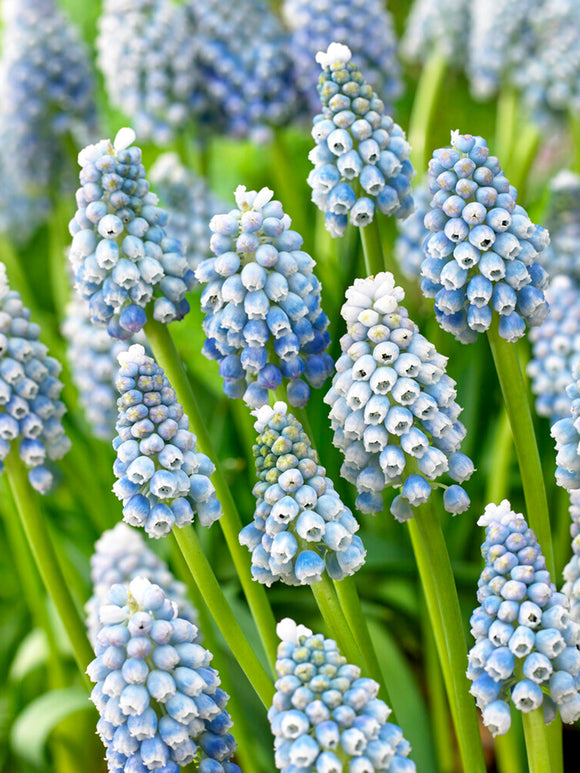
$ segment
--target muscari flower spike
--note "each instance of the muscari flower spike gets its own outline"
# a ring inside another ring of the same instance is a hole
[[[580,371],[578,367],[573,374],[573,380],[566,388],[566,393],[570,401],[570,408],[567,415],[555,422],[552,426],[550,432],[555,441],[557,466],[555,474],[557,484],[569,491],[580,489],[580,455],[578,451],[580,440]]]
[[[96,728],[106,748],[106,757],[110,773],[146,773],[153,770],[163,773],[179,773],[180,769],[196,761],[198,773],[241,773],[240,767],[230,760],[236,748],[235,740],[229,732],[232,723],[226,708],[228,696],[221,688],[218,672],[209,666],[213,656],[198,643],[196,626],[178,615],[175,603],[170,600],[162,588],[143,577],[136,577],[128,585],[118,584],[112,586],[99,610],[100,629],[97,635],[95,658],[86,671],[95,684],[90,697],[101,715]]]
[[[13,443],[19,440],[18,455],[28,469],[28,477],[31,485],[43,495],[52,487],[53,475],[45,465],[47,461],[62,458],[70,448],[70,442],[64,430],[61,420],[67,408],[59,398],[63,385],[58,377],[61,370],[60,362],[48,355],[47,347],[39,341],[40,326],[30,320],[30,311],[23,304],[18,292],[10,290],[4,264],[0,262],[0,474]]]
[[[349,773],[373,773],[378,770],[387,773],[415,773],[415,763],[408,758],[411,748],[401,728],[387,721],[392,710],[378,696],[379,684],[372,679],[361,677],[361,668],[346,661],[334,642],[287,618],[278,623],[277,632],[281,642],[278,647],[276,666],[276,690],[268,716],[274,736],[275,766],[284,773],[341,773],[348,767]]]
[[[113,469],[117,479],[112,490],[123,503],[123,518],[130,525],[144,527],[149,537],[158,538],[167,535],[174,526],[182,527],[191,523],[196,513],[202,525],[209,526],[221,516],[221,506],[215,495],[215,488],[209,478],[216,468],[207,456],[196,449],[196,438],[188,429],[189,421],[163,371],[138,343],[119,355],[120,368],[115,383],[120,394],[118,402],[119,415],[116,427],[118,434],[113,443],[117,456]]]
[[[211,256],[210,245],[211,232],[208,224],[214,215],[225,211],[229,208],[221,199],[210,190],[204,178],[198,176],[180,162],[178,155],[174,153],[164,153],[157,158],[150,171],[150,178],[168,215],[166,230],[168,235],[179,240],[183,247],[189,268],[195,271],[200,262]]]
[[[574,723],[580,716],[580,694],[578,690],[578,676],[580,672],[580,626],[570,618],[568,596],[557,592],[546,569],[545,559],[535,533],[529,528],[523,515],[513,512],[508,501],[504,499],[500,505],[489,504],[477,524],[486,527],[486,538],[481,549],[486,564],[479,580],[477,597],[480,604],[471,617],[471,632],[477,642],[469,652],[467,677],[473,682],[470,690],[482,712],[483,721],[494,736],[506,734],[511,724],[510,700],[519,711],[528,712],[543,707],[545,722],[552,722],[558,711],[564,723]]]
[[[494,311],[499,315],[499,335],[510,343],[523,336],[527,325],[538,326],[545,320],[549,309],[543,293],[549,276],[537,261],[538,255],[550,242],[547,230],[531,222],[525,209],[517,204],[517,192],[504,175],[497,158],[490,155],[485,139],[453,131],[451,135],[451,147],[436,150],[429,164],[429,189],[432,194],[431,209],[425,217],[425,225],[431,233],[424,243],[425,259],[422,265],[422,292],[426,297],[435,299],[435,313],[440,326],[462,343],[471,343],[491,327]]]
[[[202,350],[205,356],[218,361],[226,395],[232,398],[242,398],[252,409],[267,403],[269,390],[276,390],[285,380],[288,402],[294,406],[303,406],[308,402],[310,391],[307,381],[315,388],[321,387],[332,371],[333,360],[325,351],[329,344],[328,319],[320,305],[320,283],[313,272],[314,260],[301,249],[303,239],[296,231],[290,230],[291,219],[284,213],[281,202],[272,199],[273,192],[265,187],[257,193],[239,185],[235,193],[237,208],[226,214],[214,216],[210,223],[212,234],[210,245],[215,256],[202,262],[194,275],[205,286],[201,295],[201,307],[205,314],[203,329],[207,337]]]
[[[412,62],[425,62],[432,51],[437,50],[453,65],[463,67],[468,55],[468,38],[472,0],[415,0],[408,16],[405,32],[401,40],[400,50],[403,57]]]
[[[445,373],[447,358],[437,353],[435,347],[422,336],[401,303],[405,292],[396,285],[392,274],[384,272],[365,279],[358,279],[346,292],[346,302],[340,311],[347,324],[347,332],[340,340],[343,355],[336,361],[336,371],[331,388],[323,400],[331,406],[330,416],[335,445],[342,450],[345,458],[340,474],[360,491],[355,504],[362,513],[377,512],[383,510],[383,491],[387,486],[401,487],[401,493],[392,501],[391,512],[400,522],[413,517],[412,507],[428,501],[433,485],[445,488],[443,502],[446,510],[455,515],[469,508],[469,497],[460,485],[445,486],[436,480],[445,474],[461,484],[475,471],[472,461],[459,451],[466,430],[458,418],[462,409],[456,402],[455,382]]]
[[[193,109],[199,85],[195,60],[197,41],[188,24],[184,7],[172,0],[105,0],[98,25],[97,48],[97,61],[104,78],[107,93],[113,105],[129,117],[139,136],[160,145],[168,145],[182,128],[193,119]]]
[[[319,99],[316,89],[319,72],[315,62],[317,51],[325,50],[332,41],[348,45],[352,52],[354,60],[364,73],[376,93],[388,106],[387,111],[391,112],[393,100],[401,95],[403,87],[397,53],[397,44],[391,14],[380,0],[335,0],[331,3],[326,0],[285,0],[282,7],[282,14],[291,33],[291,48],[298,89],[306,96],[312,115],[319,109]]]
[[[580,241],[580,175],[568,170],[562,170],[550,181],[548,209],[545,218],[545,225],[550,233],[550,243],[541,255],[540,260],[542,264],[551,276],[563,274],[576,282],[580,282],[580,260],[578,256],[578,245]]]
[[[198,614],[188,598],[185,584],[175,579],[168,567],[153,551],[148,548],[139,532],[120,521],[115,527],[104,532],[95,544],[95,549],[90,560],[93,594],[85,606],[89,639],[94,647],[99,629],[99,611],[111,587],[118,584],[126,586],[137,577],[142,577],[161,587],[168,599],[176,605],[178,617],[198,625]],[[201,641],[198,634],[194,641]]]
[[[239,535],[240,543],[247,546],[252,553],[252,574],[255,579],[269,586],[276,580],[292,585],[307,585],[320,581],[325,570],[332,579],[339,580],[356,572],[364,563],[366,551],[360,538],[355,533],[360,526],[349,509],[343,504],[324,468],[319,463],[318,456],[300,422],[288,412],[285,402],[275,402],[274,407],[264,406],[256,411],[257,418],[255,429],[260,433],[253,451],[259,480],[252,491],[257,501],[253,522],[244,527]]]
[[[111,338],[127,339],[142,329],[146,321],[146,309],[153,300],[153,318],[165,324],[182,319],[190,308],[184,294],[192,287],[194,276],[188,265],[180,242],[167,236],[163,228],[167,220],[167,213],[157,205],[159,200],[149,189],[141,159],[141,149],[133,145],[135,134],[132,129],[125,128],[119,131],[113,144],[108,139],[87,147],[79,153],[81,187],[76,194],[78,209],[68,228],[73,238],[69,256],[74,272],[75,290],[89,302],[90,321],[101,326],[106,325]]]
[[[421,184],[413,190],[413,196],[415,207],[413,213],[403,220],[396,220],[398,235],[394,247],[394,254],[403,275],[410,280],[419,280],[421,272],[421,266],[425,256],[423,249],[423,242],[429,233],[424,224],[424,218],[429,210],[431,196],[425,185]]]
[[[570,504],[569,511],[572,522],[570,528],[573,554],[563,571],[563,576],[565,581],[562,588],[562,592],[567,596],[570,606],[570,616],[576,623],[580,624],[580,491],[575,490],[570,492]]]
[[[344,235],[349,220],[354,226],[367,226],[373,219],[375,210],[404,219],[413,209],[410,181],[414,171],[409,158],[410,147],[401,128],[385,112],[383,102],[375,93],[351,59],[351,51],[346,45],[331,43],[326,52],[319,52],[315,58],[323,70],[318,87],[323,111],[315,116],[312,132],[316,145],[308,155],[314,167],[307,180],[313,190],[312,199],[321,211],[325,212],[325,226],[334,238]]]

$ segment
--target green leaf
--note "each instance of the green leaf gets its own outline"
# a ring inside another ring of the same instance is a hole
[[[45,632],[39,628],[35,628],[23,639],[15,655],[10,669],[9,676],[10,680],[14,682],[19,682],[34,669],[42,665],[46,662],[48,654],[48,647]]]
[[[11,746],[14,753],[26,761],[38,767],[46,765],[45,753],[47,743],[52,732],[64,719],[77,712],[93,708],[89,701],[86,691],[80,687],[72,687],[53,690],[42,695],[24,708],[13,724],[11,734]]]

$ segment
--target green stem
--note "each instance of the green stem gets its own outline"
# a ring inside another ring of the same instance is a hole
[[[258,583],[253,582],[245,549],[239,544],[238,537],[242,525],[232,493],[227,483],[218,458],[213,449],[205,421],[200,412],[190,384],[172,338],[166,326],[152,319],[146,323],[145,330],[147,338],[158,364],[162,367],[177,396],[189,418],[191,429],[197,437],[200,449],[210,457],[216,468],[212,478],[223,509],[223,515],[219,521],[244,592],[257,627],[269,662],[274,663],[276,658],[277,640],[275,633],[275,620],[264,587]]]
[[[518,458],[529,524],[536,534],[546,559],[547,569],[555,579],[555,568],[549,514],[542,469],[524,379],[518,357],[516,346],[499,337],[497,317],[488,332],[488,338],[512,430],[513,438]]]
[[[227,601],[201,546],[194,528],[190,526],[180,529],[174,529],[172,533],[182,553],[192,577],[228,645],[265,707],[269,709],[274,691],[272,681],[259,660],[243,632]]]
[[[571,169],[576,172],[580,172],[580,116],[570,113],[569,119],[570,129],[573,141],[574,157],[574,161]]]
[[[518,191],[520,201],[523,201],[525,194],[525,189],[528,176],[536,155],[540,141],[540,133],[537,127],[531,124],[527,124],[518,136],[518,140],[511,159],[510,168],[510,181],[515,186]]]
[[[464,770],[470,773],[486,773],[474,701],[469,694],[469,686],[465,673],[467,662],[467,651],[461,614],[453,572],[440,523],[435,513],[426,504],[415,508],[415,516],[408,523],[422,586],[426,599],[455,728]]]
[[[373,276],[385,270],[384,261],[379,229],[376,216],[369,225],[359,228],[367,276]]]
[[[494,739],[494,744],[496,755],[496,763],[499,773],[525,773],[524,767],[525,767],[523,756],[523,733],[521,719],[523,713],[515,711],[512,714],[512,724],[510,730],[506,735],[498,736]]]
[[[361,664],[362,658],[351,632],[347,620],[339,602],[333,584],[325,572],[320,581],[313,583],[310,587],[328,630],[337,643],[342,653],[351,664]]]
[[[67,261],[65,251],[65,246],[67,242],[67,223],[71,216],[69,198],[61,198],[54,203],[54,210],[49,221],[49,261],[50,279],[55,310],[58,319],[62,319],[65,315],[66,308],[70,294],[70,286],[67,276]]]
[[[512,433],[507,412],[504,407],[496,427],[495,436],[493,447],[493,456],[492,465],[488,475],[485,497],[485,503],[498,503],[508,496],[509,490],[509,472],[512,455]]]
[[[546,730],[544,723],[542,707],[530,712],[522,713],[522,717],[526,749],[529,768],[529,773],[552,773],[551,756]]]
[[[502,159],[503,166],[507,167],[510,161],[515,137],[515,128],[518,123],[518,102],[516,93],[514,89],[510,87],[505,87],[500,91],[497,103],[495,140],[495,153],[497,157]]]
[[[447,65],[446,59],[442,52],[436,49],[431,54],[423,67],[417,86],[410,119],[408,137],[411,148],[410,160],[420,176],[426,172],[427,160],[427,146],[430,130],[436,107],[442,88]]]
[[[86,634],[85,627],[61,570],[50,535],[39,504],[38,497],[29,484],[26,471],[14,449],[5,460],[5,469],[11,490],[29,543],[44,584],[54,603],[70,639],[75,658],[87,685],[89,681],[85,672],[89,663],[95,658]]]
[[[441,773],[453,773],[455,765],[453,735],[449,720],[449,706],[447,701],[441,667],[438,659],[433,632],[427,612],[422,604],[422,641],[425,658],[426,679],[429,699],[429,706],[433,727],[433,735],[436,751],[437,762]]]
[[[306,209],[304,201],[304,187],[300,179],[301,186],[296,184],[296,172],[295,165],[292,160],[292,155],[284,140],[281,130],[277,129],[274,133],[274,137],[270,147],[272,159],[271,171],[274,177],[275,185],[274,198],[281,200],[284,205],[284,210],[292,219],[292,228],[304,235],[307,225],[305,215]]]

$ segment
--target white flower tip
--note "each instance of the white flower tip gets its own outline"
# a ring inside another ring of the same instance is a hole
[[[142,606],[145,592],[151,586],[151,582],[146,577],[138,576],[129,583],[129,592],[139,606]]]
[[[504,523],[513,518],[523,519],[523,515],[513,512],[509,500],[505,499],[498,505],[491,503],[486,506],[484,513],[478,520],[477,523],[479,526],[486,527],[493,523]]]
[[[113,144],[114,150],[118,152],[127,148],[133,144],[136,138],[135,132],[132,128],[128,127],[124,127],[118,131]]]
[[[253,208],[257,210],[261,209],[264,206],[271,200],[274,194],[274,191],[264,186],[257,194],[254,200],[253,204]]]
[[[252,415],[256,417],[254,427],[258,432],[262,432],[265,428],[274,414],[277,413],[286,414],[288,409],[287,405],[282,401],[277,401],[273,407],[265,405],[252,411]]]
[[[277,624],[276,630],[277,634],[281,641],[288,641],[298,645],[301,636],[305,636],[307,637],[312,635],[312,631],[303,625],[298,625],[295,621],[290,618],[285,618]]]
[[[318,52],[315,58],[317,63],[319,63],[323,69],[329,68],[332,64],[339,63],[345,63],[351,60],[352,54],[348,46],[333,41],[328,47],[326,52],[322,51]]]
[[[5,296],[9,290],[9,285],[5,265],[0,261],[0,298]]]
[[[234,193],[234,197],[237,205],[240,210],[246,201],[247,187],[243,185],[238,185]]]
[[[450,134],[451,136],[451,143],[454,147],[455,145],[457,140],[460,135],[460,130],[458,129],[454,129],[456,130],[451,130]]]
[[[119,353],[117,357],[120,366],[124,366],[130,362],[136,362],[145,356],[145,348],[140,344],[133,344],[126,350]]]

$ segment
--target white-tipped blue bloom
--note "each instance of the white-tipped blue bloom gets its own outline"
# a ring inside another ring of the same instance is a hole
[[[569,491],[580,489],[580,455],[578,450],[580,441],[580,372],[577,367],[573,375],[573,381],[566,388],[566,394],[571,403],[568,413],[552,425],[550,432],[555,441],[557,469],[555,473],[557,484]]]
[[[239,185],[235,193],[237,208],[226,214],[214,216],[210,223],[212,234],[210,246],[215,256],[200,263],[195,274],[199,282],[205,285],[201,297],[201,307],[206,316],[202,325],[207,337],[203,350],[204,356],[218,361],[220,374],[224,380],[224,392],[231,398],[242,397],[249,406],[255,408],[267,403],[269,392],[286,382],[288,403],[295,406],[305,406],[310,396],[309,384],[320,388],[332,372],[333,360],[326,352],[330,339],[327,329],[329,321],[320,304],[321,284],[313,272],[315,261],[301,249],[303,240],[299,233],[290,229],[291,221],[279,201],[272,200],[273,192],[266,188],[257,193]]]
[[[88,302],[91,322],[106,327],[113,338],[127,339],[142,329],[147,319],[146,310],[150,304],[153,318],[165,324],[182,319],[190,308],[185,296],[195,280],[184,254],[181,242],[167,236],[163,227],[167,221],[167,213],[158,206],[157,196],[150,192],[140,148],[133,145],[135,134],[131,128],[119,130],[114,142],[103,140],[82,150],[79,155],[81,185],[76,194],[78,210],[68,226],[73,239],[69,255],[73,269],[75,289]]]
[[[339,773],[348,770],[354,773],[416,773],[415,763],[408,758],[411,748],[401,728],[387,721],[392,710],[378,697],[379,685],[373,679],[361,677],[361,670],[357,665],[349,664],[332,639],[326,639],[287,617],[278,624],[277,632],[281,642],[278,647],[276,666],[276,690],[268,716],[274,737],[275,765],[283,773]]]
[[[397,219],[396,223],[399,234],[395,242],[394,253],[402,273],[408,280],[419,280],[421,273],[421,266],[425,257],[422,245],[429,233],[424,224],[424,218],[429,210],[431,196],[425,184],[420,184],[413,190],[414,210],[405,220]]]
[[[403,87],[397,53],[397,44],[391,15],[381,0],[336,0],[330,4],[327,0],[285,0],[282,7],[283,16],[291,32],[291,49],[298,89],[306,96],[312,115],[319,110],[319,99],[316,89],[319,73],[315,58],[318,51],[325,50],[331,42],[335,41],[349,46],[353,54],[353,59],[365,75],[379,97],[386,103],[388,112],[392,112],[392,103],[402,93]]]
[[[345,455],[340,474],[358,488],[356,507],[363,512],[376,512],[383,509],[383,490],[389,486],[402,487],[400,496],[395,498],[391,511],[399,521],[412,517],[412,507],[427,501],[431,491],[431,483],[446,474],[459,483],[468,479],[474,470],[472,461],[458,450],[466,432],[458,417],[462,409],[456,402],[455,382],[445,374],[447,358],[437,353],[436,348],[422,336],[401,303],[405,292],[396,285],[392,274],[383,272],[373,277],[355,280],[355,284],[346,291],[346,302],[340,311],[347,324],[347,332],[341,339],[342,356],[338,359],[332,386],[324,399],[331,407],[330,415],[335,444]],[[453,514],[465,511],[470,501],[460,486],[451,486],[451,491],[444,499],[444,506]]]
[[[28,475],[31,485],[43,495],[50,489],[53,481],[52,474],[45,465],[50,460],[60,459],[70,449],[70,442],[64,430],[61,420],[67,408],[59,398],[63,385],[58,377],[61,370],[61,363],[47,354],[47,347],[39,341],[40,326],[30,320],[30,311],[23,304],[18,292],[9,290],[4,264],[0,262],[0,474],[3,468],[3,462],[14,443],[18,443],[19,456],[29,471]]]
[[[351,51],[345,44],[331,43],[326,52],[318,52],[316,59],[323,69],[318,88],[323,110],[313,120],[312,136],[317,144],[308,155],[314,166],[307,180],[313,191],[312,200],[325,215],[325,226],[333,237],[343,236],[349,221],[352,225],[364,227],[372,221],[376,210],[384,214],[404,218],[413,210],[410,180],[414,173],[409,157],[410,147],[401,128],[386,114],[383,102],[375,93],[355,64],[351,60]]]
[[[129,583],[113,585],[99,609],[100,628],[96,637],[95,657],[86,670],[95,685],[90,696],[101,716],[96,728],[107,750],[106,756],[110,773],[143,773],[154,770],[164,773],[177,773],[194,760],[200,765],[199,770],[211,773],[241,773],[240,768],[229,760],[237,747],[233,736],[228,732],[233,724],[226,709],[228,696],[220,687],[219,673],[209,665],[213,656],[198,643],[196,626],[178,615],[177,607],[160,586],[139,575]]]
[[[198,614],[188,597],[185,584],[175,579],[168,567],[146,544],[139,532],[120,522],[113,528],[104,532],[95,544],[95,550],[90,559],[93,594],[85,606],[88,634],[94,646],[99,628],[99,610],[112,586],[118,584],[127,585],[134,579],[140,576],[161,587],[168,599],[176,604],[178,616],[196,625],[198,624]],[[201,641],[198,635],[195,642]]]
[[[517,192],[504,175],[497,158],[490,155],[485,139],[452,131],[450,148],[437,149],[429,163],[429,189],[432,195],[431,208],[425,217],[425,226],[431,232],[424,243],[425,257],[422,267],[422,292],[426,297],[435,299],[435,313],[440,326],[462,343],[471,343],[491,326],[494,313],[499,316],[499,335],[511,343],[523,336],[527,326],[538,326],[545,320],[549,309],[544,296],[548,275],[537,260],[539,253],[550,243],[547,230],[531,222],[525,209],[517,204]]]
[[[570,614],[573,620],[580,624],[580,507],[580,491],[575,490],[570,492],[570,504],[569,511],[572,521],[570,529],[572,548],[573,554],[563,571],[565,581],[561,591],[568,597],[570,605]]]
[[[580,716],[580,696],[577,685],[577,678],[580,672],[580,625],[572,619],[568,597],[563,593],[558,593],[551,580],[540,545],[522,514],[516,514],[506,499],[499,505],[489,504],[477,524],[486,527],[486,538],[482,546],[485,565],[479,580],[477,597],[480,604],[471,616],[471,630],[476,642],[469,654],[467,676],[473,682],[470,690],[482,712],[483,721],[494,735],[504,735],[511,725],[510,702],[520,711],[528,712],[543,706],[545,721],[553,720],[552,703],[557,707],[563,722],[574,723]]]
[[[471,0],[415,0],[408,16],[405,31],[401,41],[400,52],[407,61],[424,63],[433,50],[439,50],[448,62],[463,68],[468,54],[468,37],[470,26]]]
[[[174,526],[181,527],[192,523],[196,514],[202,525],[209,526],[222,515],[222,511],[210,478],[215,469],[210,459],[196,449],[196,437],[188,429],[189,421],[163,371],[138,343],[119,355],[120,368],[115,382],[120,395],[117,403],[119,412],[116,427],[118,434],[112,444],[118,454],[114,466],[114,473],[118,479],[112,488],[116,496],[123,501],[123,517],[129,525],[143,527],[150,537],[159,538],[169,533]]]
[[[265,405],[257,411],[256,429],[259,433],[256,444],[253,449],[259,481],[252,490],[257,501],[253,522],[242,529],[239,540],[252,551],[252,573],[255,579],[269,586],[276,580],[292,585],[305,585],[320,581],[324,572],[337,581],[355,573],[364,563],[366,551],[359,537],[355,534],[360,526],[349,509],[343,504],[324,468],[318,462],[318,456],[299,421],[287,411],[286,403],[276,402],[273,408]]]

